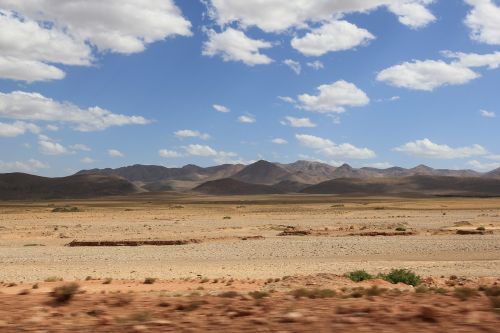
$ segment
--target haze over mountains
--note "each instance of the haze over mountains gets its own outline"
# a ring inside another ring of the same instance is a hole
[[[226,164],[204,168],[194,165],[187,165],[180,168],[170,168],[153,165],[135,165],[118,168],[83,170],[72,176],[59,178],[47,178],[18,173],[0,174],[0,199],[63,198],[81,198],[112,195],[124,195],[140,192],[162,192],[166,191],[203,193],[213,195],[279,194],[288,193],[371,195],[437,195],[500,196],[500,168],[484,174],[470,170],[435,169],[422,165],[409,169],[394,167],[385,169],[369,168],[354,168],[346,164],[336,167],[319,162],[299,161],[289,164],[273,163],[262,160],[246,166],[241,164]]]

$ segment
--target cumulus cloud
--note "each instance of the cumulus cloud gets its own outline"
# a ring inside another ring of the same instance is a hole
[[[473,169],[479,171],[485,172],[500,168],[500,163],[496,162],[483,162],[476,160],[472,160],[467,162],[468,165]]]
[[[317,60],[316,61],[310,62],[307,63],[307,66],[313,68],[315,70],[319,70],[324,68],[324,64],[321,61]]]
[[[221,105],[217,104],[213,104],[212,106],[217,112],[226,113],[230,112],[230,109],[228,107]]]
[[[143,51],[148,44],[176,35],[189,36],[191,24],[183,16],[172,0],[159,1],[155,0],[116,0],[106,1],[90,0],[82,2],[51,0],[32,1],[26,0],[0,0],[0,30],[2,34],[0,38],[0,77],[27,82],[60,79],[66,76],[62,70],[54,66],[54,64],[86,66],[90,65],[94,58],[92,49],[102,52],[112,52],[128,54]]]
[[[91,151],[91,148],[84,144],[75,144],[70,146],[71,149],[76,150],[88,152]]]
[[[229,158],[237,157],[237,154],[232,152],[218,151],[211,147],[207,145],[192,144],[184,148],[186,151],[188,155],[204,157],[213,157],[220,160],[225,160]]]
[[[124,154],[120,151],[116,149],[109,149],[108,151],[108,155],[111,157],[124,157]]]
[[[15,91],[10,93],[0,93],[0,117],[19,120],[40,121],[44,121],[70,123],[75,130],[84,132],[102,130],[114,126],[121,126],[134,124],[138,125],[142,125],[150,123],[150,121],[140,116],[128,116],[114,113],[96,106],[85,109],[82,109],[75,105],[67,102],[59,102],[38,93],[34,93],[19,91]]]
[[[327,113],[331,112],[336,113],[341,113],[346,111],[345,107],[358,107],[368,105],[370,100],[365,92],[352,83],[342,80],[329,84],[325,84],[318,87],[319,94],[315,95],[303,94],[297,97],[300,102],[300,107],[306,110],[323,113]]]
[[[252,115],[243,115],[238,117],[238,122],[243,123],[255,123],[256,121],[255,117]]]
[[[280,138],[276,138],[272,140],[272,143],[280,145],[283,145],[288,143],[288,141],[284,139]]]
[[[0,160],[0,172],[4,173],[7,172],[35,172],[41,169],[49,168],[49,165],[45,163],[35,159],[31,159],[25,162],[21,161],[7,162]]]
[[[281,32],[291,28],[305,28],[309,22],[320,22],[334,18],[341,17],[345,14],[370,11],[382,6],[387,6],[391,12],[398,16],[401,23],[415,28],[424,26],[433,21],[434,17],[426,7],[433,0],[374,0],[352,1],[336,1],[314,0],[301,1],[279,0],[249,0],[245,1],[237,0],[209,0],[209,14],[220,25],[226,25],[237,21],[242,27],[256,26],[266,32]],[[395,4],[407,5],[399,7]]]
[[[278,100],[279,99],[284,102],[286,103],[295,104],[296,102],[292,97],[286,96],[278,96]]]
[[[443,61],[426,60],[424,61],[405,62],[401,64],[387,68],[378,73],[377,80],[382,81],[394,86],[417,90],[431,91],[438,87],[449,85],[460,85],[465,84],[481,76],[470,69],[459,64],[453,63],[449,64]]]
[[[45,136],[40,136],[38,142],[40,150],[41,153],[47,155],[61,155],[69,153],[68,149],[59,143],[56,142]]]
[[[489,118],[494,118],[496,117],[496,113],[492,111],[482,110],[480,110],[480,114],[482,117]]]
[[[358,46],[367,44],[369,41],[375,38],[370,32],[346,21],[332,21],[320,27],[309,32],[302,37],[294,37],[291,42],[292,47],[307,56],[321,56],[329,52],[348,50]]]
[[[158,153],[160,157],[169,158],[175,158],[182,157],[182,154],[176,151],[172,150],[164,149],[162,149],[158,151]]]
[[[312,128],[317,126],[316,124],[312,122],[309,118],[297,118],[289,116],[287,116],[281,123],[282,125],[286,125],[297,128]]]
[[[244,32],[231,28],[227,28],[224,32],[218,33],[213,30],[208,30],[208,40],[203,45],[203,49],[202,54],[206,56],[221,56],[224,61],[240,61],[250,66],[269,64],[274,61],[271,58],[259,52],[263,49],[272,47],[272,43],[262,40],[250,39]]]
[[[401,87],[416,90],[431,91],[439,87],[449,85],[462,85],[482,76],[470,68],[485,67],[492,69],[500,68],[500,52],[496,52],[489,54],[483,54],[443,51],[442,53],[445,57],[453,59],[450,63],[440,60],[416,60],[412,62],[405,62],[385,69],[378,73],[377,80],[384,82],[397,87]]]
[[[414,156],[426,158],[445,159],[449,159],[466,158],[476,156],[480,156],[488,154],[487,150],[480,145],[476,144],[469,146],[453,148],[445,144],[437,144],[426,138],[425,139],[409,142],[392,150]]]
[[[328,157],[333,158],[337,157],[351,159],[368,159],[376,157],[375,152],[367,148],[358,148],[351,144],[347,143],[337,144],[330,140],[315,136],[311,135],[301,134],[297,134],[296,138],[299,142],[299,143],[305,147],[313,149],[318,153],[322,154]]]
[[[393,167],[393,165],[391,163],[387,162],[378,162],[374,163],[368,164],[365,166],[368,167],[380,169],[385,169]]]
[[[471,29],[471,39],[484,43],[494,45],[500,45],[500,6],[491,0],[466,0],[464,1],[472,7],[465,20],[465,24]]]
[[[0,122],[0,137],[15,137],[27,133],[25,132],[30,132],[36,134],[40,133],[40,128],[34,124],[21,121],[17,121],[13,123],[6,123]]]
[[[291,59],[287,59],[283,61],[283,65],[284,64],[290,68],[295,74],[299,75],[301,72],[302,68],[300,63]]]
[[[181,138],[199,138],[203,140],[207,140],[210,139],[210,135],[206,133],[202,133],[198,131],[185,129],[186,130],[179,130],[174,133],[176,137]]]

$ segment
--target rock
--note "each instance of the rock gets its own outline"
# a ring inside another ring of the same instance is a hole
[[[287,323],[295,322],[299,321],[303,316],[301,313],[297,312],[290,312],[281,317],[281,321],[284,322],[289,322]]]

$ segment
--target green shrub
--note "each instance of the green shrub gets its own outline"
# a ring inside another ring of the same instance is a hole
[[[359,282],[372,279],[374,277],[371,275],[363,270],[359,270],[351,272],[350,272],[346,274],[346,277],[355,282]]]
[[[405,269],[393,269],[387,274],[380,274],[379,277],[393,284],[402,283],[409,285],[415,286],[419,284],[421,280],[420,276],[417,275],[413,272],[409,270]]]
[[[401,226],[397,227],[395,230],[398,232],[405,232],[406,230],[406,228]]]

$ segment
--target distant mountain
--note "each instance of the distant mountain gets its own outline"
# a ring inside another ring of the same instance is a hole
[[[259,184],[265,184],[270,185],[283,180],[294,180],[293,175],[288,171],[277,164],[262,160],[261,160],[247,166],[237,173],[231,176],[231,178],[244,182],[248,183]]]
[[[316,184],[330,180],[342,178],[367,179],[380,178],[395,178],[408,177],[420,175],[433,176],[468,177],[500,177],[500,170],[495,170],[487,174],[483,174],[470,170],[457,170],[435,169],[422,165],[409,169],[394,167],[382,169],[368,167],[360,168],[354,168],[347,164],[336,167],[324,163],[302,160],[289,164],[275,163],[261,160],[249,165],[235,164],[226,164],[204,168],[192,164],[177,168],[170,168],[152,165],[135,165],[112,169],[102,169],[82,170],[76,174],[84,174],[116,175],[126,179],[147,191],[188,191],[206,182],[219,179],[232,178],[250,184],[272,185],[286,192],[302,190],[307,184]]]
[[[484,175],[486,177],[496,178],[500,178],[500,168],[498,168],[489,172]]]
[[[383,195],[439,195],[462,196],[500,196],[500,179],[496,179],[479,177],[460,177],[417,175],[409,177],[375,178],[365,179],[347,178],[335,179],[317,184],[306,188],[301,191],[302,193],[315,194]]]
[[[67,177],[57,178],[50,178],[42,177],[21,173],[9,173],[7,174],[0,174],[0,200],[7,200],[44,199],[60,199],[69,198],[73,199],[80,198],[90,198],[115,195],[124,195],[138,192],[139,189],[130,182],[117,176],[111,175],[75,175]]]
[[[285,192],[268,185],[246,183],[241,181],[230,178],[225,178],[204,183],[194,188],[193,191],[211,195],[246,195],[269,194],[281,194]]]

